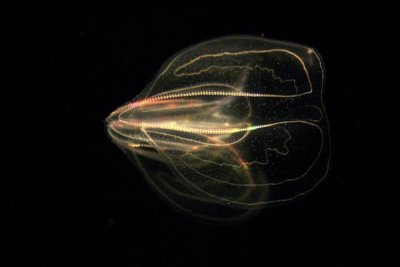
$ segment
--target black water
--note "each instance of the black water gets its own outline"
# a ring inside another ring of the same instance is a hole
[[[4,235],[7,247],[8,266],[94,266],[105,264],[109,266],[229,266],[236,263],[245,266],[399,266],[399,245],[395,243],[397,231],[384,231],[397,224],[387,218],[378,200],[377,193],[386,189],[381,183],[390,177],[384,172],[387,164],[383,150],[387,144],[380,134],[385,131],[384,116],[379,115],[383,104],[380,98],[390,98],[389,91],[383,86],[384,76],[379,71],[382,57],[390,57],[390,52],[378,51],[384,42],[385,14],[379,4],[366,4],[353,8],[337,5],[272,6],[265,2],[256,5],[216,3],[209,6],[199,3],[192,8],[188,6],[165,9],[157,6],[141,7],[136,4],[119,8],[99,5],[75,6],[5,6],[1,22],[4,27],[2,35],[2,62],[8,68],[3,70],[1,92],[3,146],[0,173],[5,194]],[[163,61],[179,50],[195,43],[230,34],[250,34],[305,44],[316,48],[324,58],[327,72],[326,103],[331,126],[332,148],[331,171],[323,184],[309,196],[290,205],[265,210],[248,222],[227,226],[202,224],[185,218],[163,203],[149,187],[136,169],[105,135],[104,118],[117,106],[135,96],[153,77]]]

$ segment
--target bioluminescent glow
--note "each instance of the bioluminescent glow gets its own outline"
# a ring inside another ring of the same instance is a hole
[[[330,158],[328,128],[322,95],[324,79],[324,69],[321,57],[313,49],[295,44],[248,36],[231,36],[205,42],[188,48],[175,55],[164,64],[156,77],[137,98],[113,111],[107,119],[107,131],[113,142],[132,158],[151,186],[171,204],[182,212],[210,221],[235,221],[245,219],[265,206],[287,202],[296,199],[313,190],[327,174]]]

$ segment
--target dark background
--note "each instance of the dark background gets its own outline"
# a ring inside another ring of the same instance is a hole
[[[119,266],[229,266],[235,263],[245,266],[400,266],[397,231],[389,230],[396,223],[388,218],[376,198],[382,184],[377,181],[385,179],[385,159],[379,157],[380,145],[376,142],[379,132],[373,125],[382,119],[376,111],[380,109],[379,91],[384,91],[378,68],[382,54],[374,52],[385,42],[385,6],[365,3],[354,8],[338,4],[316,6],[304,3],[297,6],[286,4],[276,6],[266,2],[255,5],[244,3],[239,5],[216,3],[212,6],[194,2],[194,7],[162,8],[155,3],[149,8],[132,2],[131,6],[114,7],[94,5],[80,6],[5,6],[2,10],[2,62],[7,68],[2,70],[1,93],[3,148],[1,154],[1,177],[5,194],[4,233],[8,266],[94,266],[98,265]],[[249,34],[304,44],[318,49],[325,61],[327,78],[326,101],[332,140],[332,166],[328,177],[317,190],[302,200],[286,206],[266,209],[250,221],[237,225],[208,225],[192,221],[180,215],[159,199],[146,183],[132,163],[105,136],[104,119],[113,109],[136,96],[154,76],[160,66],[169,56],[192,44],[230,34]]]

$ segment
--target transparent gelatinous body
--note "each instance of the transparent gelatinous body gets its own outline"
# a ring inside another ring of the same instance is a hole
[[[329,163],[329,147],[328,126],[322,96],[324,69],[321,57],[313,49],[295,44],[248,36],[232,36],[201,43],[181,51],[164,64],[155,78],[137,98],[113,111],[107,119],[107,129],[112,141],[130,156],[141,170],[151,186],[170,203],[182,212],[208,220],[232,221],[245,219],[267,205],[291,201],[314,189],[326,175]]]

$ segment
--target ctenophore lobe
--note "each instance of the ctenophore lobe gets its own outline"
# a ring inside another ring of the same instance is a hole
[[[183,213],[208,221],[231,222],[248,219],[263,207],[292,201],[313,190],[326,176],[330,159],[328,125],[323,101],[324,71],[322,59],[315,50],[300,45],[248,36],[230,36],[201,43],[181,51],[164,63],[156,77],[142,92],[139,97],[113,111],[107,119],[107,131],[112,141],[128,155],[142,172],[149,184],[169,203]]]

